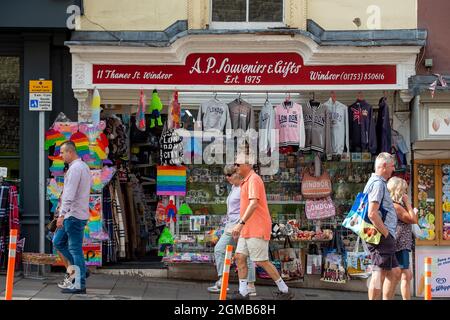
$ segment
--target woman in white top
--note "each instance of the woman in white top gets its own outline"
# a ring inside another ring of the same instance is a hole
[[[214,250],[216,267],[219,278],[213,286],[208,288],[208,292],[216,293],[220,293],[221,280],[225,258],[226,248],[227,245],[232,245],[236,248],[236,241],[233,239],[232,234],[233,227],[237,224],[240,218],[240,189],[241,177],[236,172],[234,165],[227,165],[224,169],[224,173],[228,182],[232,185],[232,187],[227,199],[227,221],[224,232],[215,246]],[[248,288],[250,296],[256,296],[256,291],[254,283],[256,279],[254,263],[248,258]]]

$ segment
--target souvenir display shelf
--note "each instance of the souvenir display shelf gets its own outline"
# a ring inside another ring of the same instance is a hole
[[[418,208],[419,226],[421,229],[421,237],[416,240],[416,244],[429,246],[450,245],[450,161],[446,160],[414,160],[414,182],[413,187],[414,203],[414,207]]]

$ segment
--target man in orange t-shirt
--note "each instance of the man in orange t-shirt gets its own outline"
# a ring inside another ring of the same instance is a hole
[[[275,267],[269,260],[269,243],[271,235],[272,223],[271,217],[268,208],[264,184],[260,176],[255,173],[252,166],[243,154],[239,154],[235,164],[237,172],[243,179],[241,186],[240,215],[240,220],[233,230],[233,237],[239,238],[236,251],[236,260],[238,268],[239,284],[239,291],[231,296],[229,300],[249,300],[247,284],[247,257],[249,256],[252,261],[263,268],[271,277],[277,285],[279,290],[273,294],[276,300],[290,300],[295,296],[289,289],[281,277],[278,271]]]

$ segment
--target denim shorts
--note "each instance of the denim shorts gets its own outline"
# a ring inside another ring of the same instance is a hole
[[[371,252],[371,257],[374,271],[385,270],[390,270],[399,266],[396,256],[395,246],[396,244],[395,239],[390,233],[386,239],[382,234],[380,242],[378,245],[368,244],[369,251]]]
[[[404,249],[396,252],[396,256],[400,269],[409,269],[410,264],[409,253],[410,251],[406,249]]]

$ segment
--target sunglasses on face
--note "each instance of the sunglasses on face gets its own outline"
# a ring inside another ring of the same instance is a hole
[[[233,174],[226,174],[227,177],[229,177],[233,176]]]
[[[240,167],[241,165],[242,164],[235,163],[234,166],[236,167]]]

